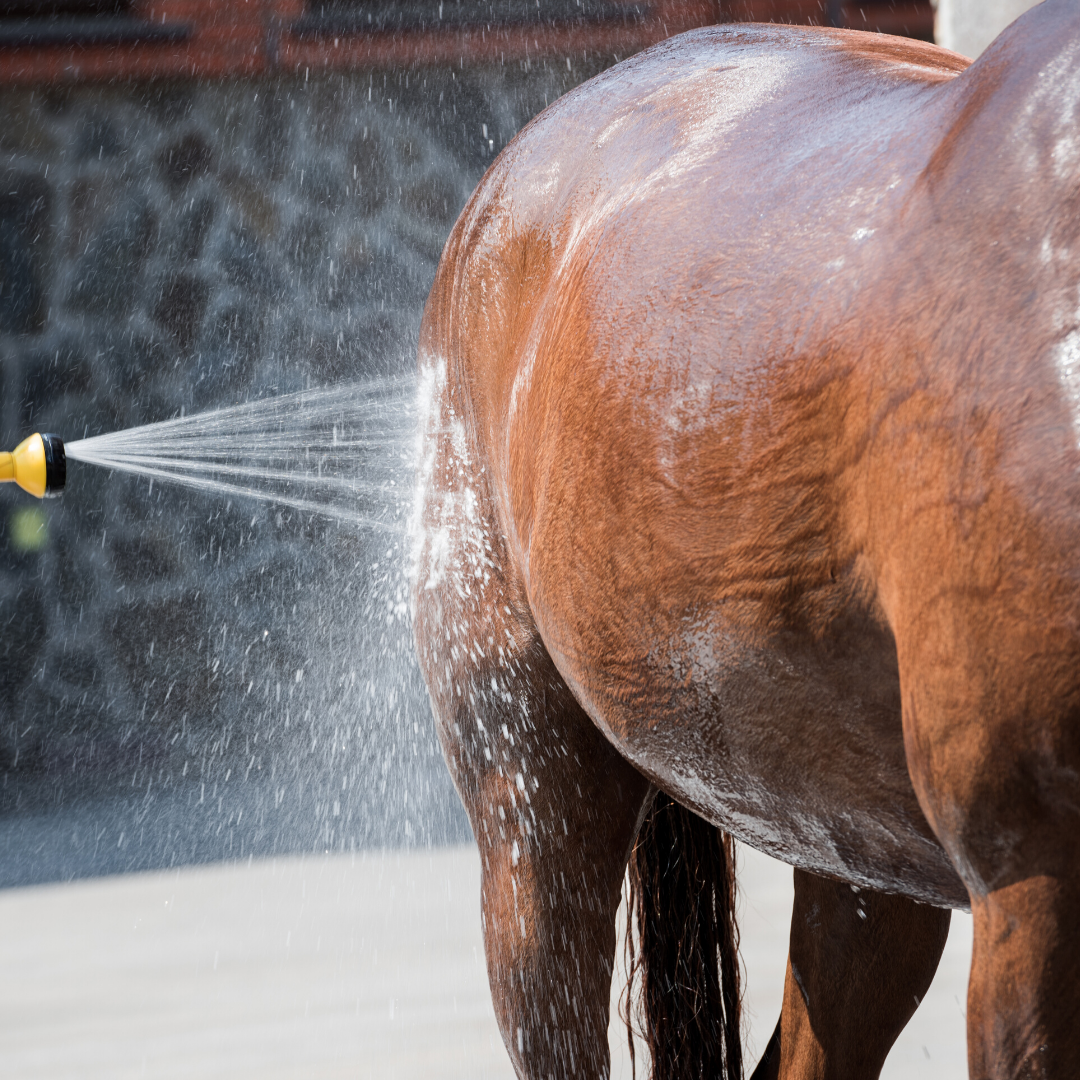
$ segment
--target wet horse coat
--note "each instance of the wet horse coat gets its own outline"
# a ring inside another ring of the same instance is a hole
[[[976,64],[923,44],[857,33],[773,27],[719,27],[682,35],[620,65],[561,99],[514,139],[485,177],[447,241],[419,342],[424,422],[412,585],[417,641],[444,748],[482,849],[485,937],[496,1012],[520,1076],[603,1076],[614,915],[627,856],[652,793],[658,788],[718,827],[798,868],[781,1075],[873,1075],[934,971],[950,907],[972,906],[976,941],[967,1019],[973,1076],[1074,1076],[1079,1070],[1080,716],[1080,10],[1052,0],[1017,22]],[[900,929],[922,960],[907,972],[897,955],[867,983],[886,1004],[880,1022],[821,1012],[796,954],[821,948],[804,923],[813,909],[837,920],[835,978],[854,987]],[[884,913],[877,929],[850,906],[850,885],[868,891]],[[849,1047],[874,1042],[855,1066]]]

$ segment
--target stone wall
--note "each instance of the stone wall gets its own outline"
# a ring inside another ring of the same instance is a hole
[[[568,63],[348,74],[283,80],[6,90],[0,102],[0,433],[5,449],[35,429],[74,439],[277,392],[411,370],[421,310],[445,236],[488,162],[530,116],[611,57]],[[0,491],[0,522],[6,541],[0,569],[0,818],[0,882],[306,846],[334,847],[461,835],[466,827],[442,765],[403,624],[385,619],[386,565],[400,566],[397,541],[244,500],[227,502],[71,463],[65,496],[39,504],[7,484]],[[70,857],[52,851],[53,871],[23,850],[51,816],[73,824]],[[93,817],[102,799],[111,800],[108,820]]]

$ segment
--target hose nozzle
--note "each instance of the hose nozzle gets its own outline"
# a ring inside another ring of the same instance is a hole
[[[66,455],[62,439],[58,435],[37,433],[24,440],[10,453],[0,451],[0,482],[14,481],[24,490],[38,498],[60,495],[66,480]]]

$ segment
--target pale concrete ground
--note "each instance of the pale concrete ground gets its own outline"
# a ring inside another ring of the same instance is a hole
[[[108,878],[0,892],[0,1075],[17,1080],[171,1077],[329,1080],[335,1077],[387,1080],[508,1080],[513,1074],[500,1041],[487,989],[479,924],[479,863],[471,847],[425,852],[282,859]],[[791,892],[790,869],[742,848],[740,868],[743,954],[748,975],[751,1061],[772,1031],[780,1006]],[[884,1077],[965,1077],[962,1012],[970,950],[970,918],[954,915],[952,936],[933,988],[890,1058]],[[630,1076],[622,1028],[613,1024],[614,1077]]]
[[[1003,29],[1039,0],[936,0],[935,37],[937,43],[964,55],[975,58],[986,48]]]

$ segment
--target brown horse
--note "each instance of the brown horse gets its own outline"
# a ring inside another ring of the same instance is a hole
[[[850,32],[775,27],[711,27],[660,44],[568,94],[527,127],[489,170],[449,238],[426,310],[419,349],[424,417],[413,587],[415,632],[443,746],[481,849],[486,956],[498,1019],[519,1077],[606,1077],[608,1002],[620,889],[631,853],[648,1037],[657,1078],[741,1074],[729,834],[795,866],[796,891],[783,1015],[759,1076],[873,1078],[933,976],[953,908],[971,906],[975,937],[967,1016],[972,1077],[1080,1076],[1080,4],[1050,0],[1014,24],[975,64],[926,44]]]

